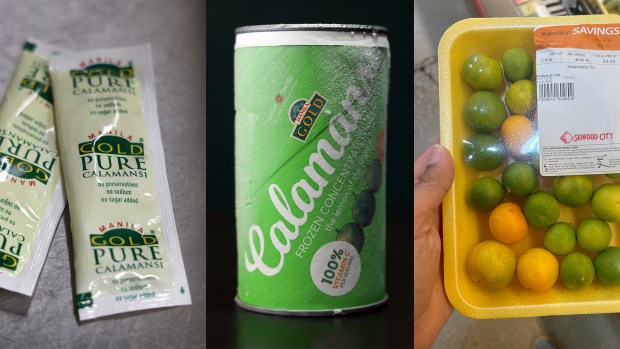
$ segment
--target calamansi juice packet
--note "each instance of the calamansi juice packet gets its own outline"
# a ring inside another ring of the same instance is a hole
[[[32,295],[57,225],[66,203],[64,192],[55,132],[53,100],[48,71],[48,60],[51,55],[60,51],[56,48],[29,39],[25,44],[19,60],[0,107],[0,287],[15,292],[30,296]]]
[[[176,230],[166,173],[157,113],[154,76],[149,45],[135,47],[64,54],[53,57],[50,63],[50,71],[53,84],[59,141],[70,212],[74,252],[74,265],[76,288],[75,300],[80,320],[144,309],[190,304],[191,300]]]

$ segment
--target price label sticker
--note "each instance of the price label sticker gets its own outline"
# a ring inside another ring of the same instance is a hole
[[[580,25],[541,27],[534,30],[534,35],[536,50],[536,70],[540,172],[544,176],[620,173],[620,24]]]

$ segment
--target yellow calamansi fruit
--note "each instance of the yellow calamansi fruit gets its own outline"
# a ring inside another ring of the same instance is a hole
[[[497,241],[489,240],[480,243],[473,248],[468,257],[468,272],[473,281],[480,286],[489,290],[498,290],[508,285],[514,277],[516,265],[516,257],[511,248]]]

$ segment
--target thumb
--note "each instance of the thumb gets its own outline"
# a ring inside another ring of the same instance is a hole
[[[444,197],[451,186],[454,178],[454,163],[449,151],[444,147],[438,144],[434,144],[425,150],[414,163],[414,210],[418,212],[423,212],[435,209],[440,205]]]

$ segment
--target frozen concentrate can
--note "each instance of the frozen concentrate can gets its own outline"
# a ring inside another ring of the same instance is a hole
[[[387,300],[385,289],[385,154],[386,114],[390,54],[386,29],[376,25],[305,25],[242,26],[236,30],[235,55],[235,164],[238,264],[238,291],[236,302],[243,308],[266,313],[304,316],[345,314],[378,306]]]

